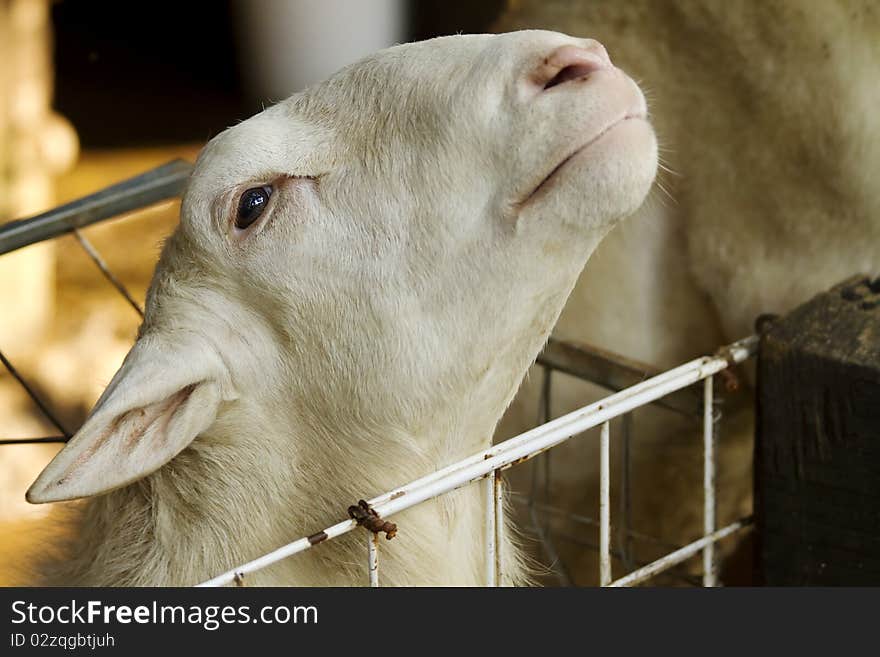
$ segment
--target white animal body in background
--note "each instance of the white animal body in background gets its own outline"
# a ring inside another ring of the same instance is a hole
[[[166,244],[153,279],[138,340],[79,432],[47,467],[27,493],[33,503],[91,497],[75,516],[71,540],[58,560],[46,566],[47,582],[86,585],[187,585],[199,582],[343,518],[348,504],[398,486],[488,446],[497,422],[546,338],[589,255],[613,224],[638,208],[654,180],[657,152],[643,96],[634,82],[612,64],[599,43],[550,32],[528,31],[509,34],[457,36],[398,46],[368,58],[219,135],[203,150],[182,204],[180,226]],[[383,584],[475,585],[483,582],[483,495],[475,485],[399,514],[399,536],[382,546]],[[253,584],[344,585],[366,583],[364,538],[360,533],[335,540],[248,577]],[[514,547],[510,547],[511,584],[525,581]]]
[[[555,337],[592,344],[666,369],[752,333],[755,319],[762,313],[783,313],[855,273],[880,274],[880,188],[876,181],[880,150],[880,7],[874,0],[720,2],[713,0],[522,0],[510,3],[498,26],[506,30],[534,27],[589,32],[607,46],[614,61],[627,70],[653,95],[652,115],[667,164],[676,174],[665,177],[672,199],[659,195],[605,239],[584,271],[555,329]],[[635,422],[635,468],[631,523],[638,530],[680,545],[702,533],[701,450],[698,425],[641,410]],[[728,405],[719,440],[719,523],[751,513],[751,411],[732,416]],[[591,516],[597,497],[596,440],[573,442],[555,453],[554,482],[559,506]],[[540,378],[533,376],[503,422],[501,434],[512,435],[533,425]],[[590,402],[597,392],[571,379],[553,383],[554,415]],[[571,550],[587,562],[579,581],[593,581],[597,569],[579,545]],[[659,557],[647,543],[642,560]]]

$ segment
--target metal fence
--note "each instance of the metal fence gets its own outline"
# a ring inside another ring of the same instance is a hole
[[[502,472],[530,460],[592,428],[599,427],[599,521],[537,503],[533,495],[527,498],[534,526],[549,555],[556,550],[535,519],[534,513],[560,513],[585,523],[598,526],[599,580],[600,586],[632,586],[667,571],[702,552],[702,586],[717,586],[715,543],[752,525],[750,516],[716,528],[715,425],[719,416],[715,402],[713,381],[717,375],[730,377],[728,368],[754,355],[758,337],[752,336],[720,349],[715,355],[701,357],[665,372],[651,371],[649,367],[601,350],[551,340],[537,361],[544,369],[541,403],[544,424],[405,485],[348,508],[349,517],[312,535],[303,537],[207,581],[199,586],[245,585],[247,575],[361,527],[365,528],[364,582],[377,587],[381,581],[381,533],[392,537],[397,527],[389,520],[394,514],[464,486],[482,485],[486,502],[485,528],[482,548],[486,565],[486,586],[505,585],[504,549],[505,493]],[[634,568],[618,579],[613,579],[611,539],[611,420],[623,417],[620,526],[624,556],[628,539],[639,535],[628,527],[630,412],[648,404],[657,404],[677,412],[701,416],[703,443],[703,535],[697,540],[671,550],[661,558]],[[0,254],[70,232],[115,288],[142,314],[142,310],[78,228],[179,195],[192,168],[187,162],[177,161],[33,218],[12,222],[0,227]],[[617,391],[596,402],[555,419],[550,420],[551,376],[557,370]],[[9,439],[0,443],[41,442],[62,442],[71,436],[0,351],[0,360],[63,435],[57,437]],[[687,388],[702,381],[702,398],[682,394]]]
[[[752,336],[722,349],[717,355],[698,358],[533,429],[396,489],[387,492],[350,509],[350,517],[309,536],[303,537],[205,582],[200,586],[216,586],[232,583],[244,584],[247,575],[365,525],[367,529],[364,582],[377,587],[380,582],[380,534],[393,528],[387,521],[394,514],[464,486],[481,483],[485,490],[486,507],[484,549],[488,586],[504,585],[504,567],[500,545],[504,535],[503,489],[501,472],[525,462],[591,428],[601,426],[600,449],[600,519],[599,524],[600,582],[601,586],[632,586],[673,567],[703,551],[703,586],[715,586],[717,582],[714,554],[714,543],[750,525],[752,519],[744,518],[722,528],[715,527],[715,480],[713,379],[716,374],[753,356],[758,338]],[[704,524],[702,537],[616,580],[612,580],[610,540],[610,421],[631,411],[703,380]],[[382,524],[366,522],[369,517],[386,520]]]

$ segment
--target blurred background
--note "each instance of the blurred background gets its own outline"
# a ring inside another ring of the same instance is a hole
[[[0,223],[41,212],[178,157],[193,160],[204,143],[218,132],[367,54],[395,43],[453,33],[486,31],[503,6],[502,0],[467,2],[384,0],[239,0],[192,3],[158,0],[148,3],[0,0]],[[140,318],[103,277],[71,235],[0,256],[0,349],[54,412],[68,431],[76,430],[133,343]],[[178,221],[177,203],[166,203],[121,221],[112,221],[83,231],[138,302],[142,303],[162,242]],[[25,550],[34,548],[47,507],[27,505],[23,493],[60,445],[0,445],[0,564],[15,563]],[[0,439],[58,435],[5,368],[0,368]],[[0,585],[22,581],[22,574],[0,567]]]
[[[315,82],[367,54],[396,43],[461,32],[486,32],[503,5],[503,1],[461,2],[389,0],[240,0],[212,2],[208,12],[203,4],[161,1],[148,3],[66,2],[50,3],[47,19],[54,34],[54,107],[74,125],[84,149],[203,142],[222,129]]]

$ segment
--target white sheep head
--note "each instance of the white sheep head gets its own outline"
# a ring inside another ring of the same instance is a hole
[[[381,436],[405,436],[423,449],[454,456],[456,449],[434,443],[473,435],[484,444],[552,327],[587,258],[607,231],[641,204],[653,181],[657,146],[637,84],[613,66],[599,43],[549,32],[527,31],[507,34],[455,36],[393,47],[344,69],[325,82],[268,109],[214,138],[202,152],[182,204],[180,226],[165,246],[148,296],[146,317],[139,338],[83,427],[43,472],[27,494],[33,503],[96,495],[133,482],[161,468],[195,440],[227,445],[276,441],[278,458],[295,471],[319,466],[304,462],[303,443],[316,444],[331,458],[347,458],[350,443],[374,435],[373,448],[382,450]]]

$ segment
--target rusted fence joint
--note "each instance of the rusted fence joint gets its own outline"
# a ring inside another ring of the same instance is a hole
[[[741,386],[740,378],[736,371],[737,363],[731,350],[729,347],[723,347],[715,352],[715,356],[725,359],[727,363],[727,368],[718,372],[718,376],[726,392],[730,393],[734,393],[740,390]]]
[[[366,500],[360,499],[357,505],[353,505],[348,508],[348,515],[357,522],[358,525],[363,527],[376,534],[384,532],[387,540],[393,539],[397,532],[397,528],[396,524],[382,519]]]

